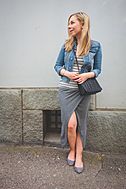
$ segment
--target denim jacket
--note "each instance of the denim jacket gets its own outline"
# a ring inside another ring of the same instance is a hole
[[[90,71],[94,72],[96,77],[100,74],[101,70],[101,66],[102,56],[101,46],[99,42],[92,40],[91,41],[91,46],[88,54],[83,56],[83,60],[84,64],[91,64],[92,66],[92,70]],[[74,52],[73,48],[70,52],[65,51],[65,45],[63,45],[61,49],[57,58],[56,63],[54,67],[55,71],[60,75],[60,72],[63,68],[67,70],[68,71],[72,72],[73,64],[74,64],[74,60],[75,56],[74,57]],[[61,76],[62,81],[69,83],[70,79],[64,76]],[[80,72],[81,73],[83,73],[82,69]],[[74,44],[74,48],[76,45],[77,44]]]

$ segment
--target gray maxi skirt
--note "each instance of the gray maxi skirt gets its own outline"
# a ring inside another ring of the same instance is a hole
[[[76,114],[77,120],[77,129],[80,134],[82,140],[83,148],[85,147],[86,142],[87,124],[87,120],[88,112],[91,96],[92,95],[83,95],[85,96],[80,95],[78,88],[72,88],[64,87],[60,87],[59,90],[59,98],[61,109],[61,121],[62,125],[61,130],[61,146],[63,147],[68,146],[68,144],[67,129],[69,120],[73,112],[77,113]]]

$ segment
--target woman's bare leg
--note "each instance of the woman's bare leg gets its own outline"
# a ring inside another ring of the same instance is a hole
[[[75,160],[76,146],[76,138],[77,134],[76,136],[77,121],[75,112],[72,113],[74,114],[72,114],[68,123],[68,140],[70,148],[70,153],[69,151],[68,159],[73,160]]]
[[[81,138],[79,132],[77,132],[76,143],[76,156],[75,167],[83,167],[83,146]]]

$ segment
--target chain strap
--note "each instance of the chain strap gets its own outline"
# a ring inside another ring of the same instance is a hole
[[[74,50],[73,48],[74,51],[74,54],[77,65],[78,71],[79,73],[79,66],[76,54],[76,50],[77,50],[74,46]]]

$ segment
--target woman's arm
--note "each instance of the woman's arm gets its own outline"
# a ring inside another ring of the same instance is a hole
[[[93,70],[91,70],[95,73],[95,77],[97,77],[101,72],[101,68],[102,56],[102,52],[100,43],[98,43],[98,49],[95,56],[94,57],[94,61]]]
[[[54,67],[55,71],[61,76],[61,75],[69,78],[70,79],[74,80],[75,78],[78,74],[75,72],[70,72],[64,69],[64,54],[65,50],[64,45],[63,45],[59,53],[58,57],[56,61],[56,63]]]
[[[60,72],[64,67],[64,53],[65,51],[64,44],[61,49],[57,58],[56,63],[54,67],[55,71],[60,75],[61,75]]]

